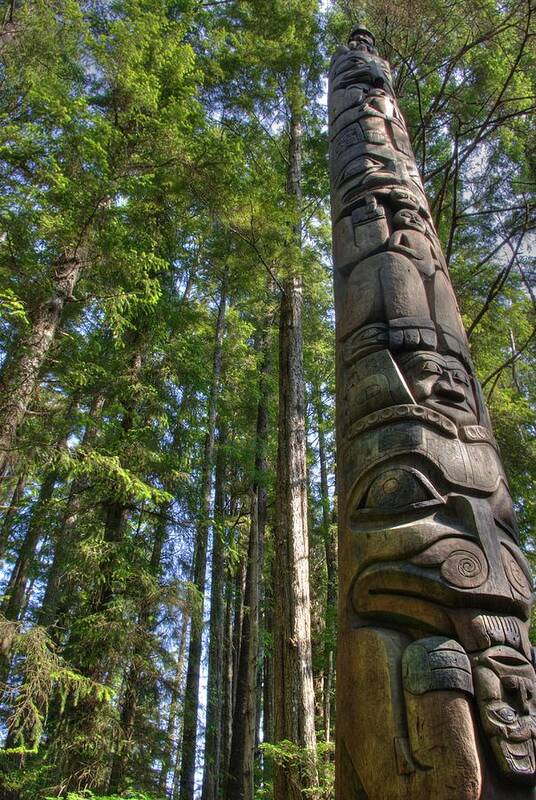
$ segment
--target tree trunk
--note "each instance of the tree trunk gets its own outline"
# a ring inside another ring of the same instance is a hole
[[[274,712],[273,708],[274,696],[273,653],[271,649],[265,649],[262,668],[263,670],[263,725],[262,738],[265,743],[274,743]],[[264,596],[264,609],[263,618],[265,635],[268,637],[273,633],[273,612],[271,606],[271,599],[265,591]],[[263,756],[263,783],[267,783],[271,781],[272,771],[272,763],[270,759]],[[271,573],[273,576],[273,569]]]
[[[177,655],[176,670],[172,688],[166,734],[166,753],[162,763],[159,779],[159,790],[164,794],[166,793],[168,777],[172,765],[173,755],[173,739],[179,715],[181,691],[186,651],[187,631],[189,619],[189,615],[185,611],[183,614],[180,628]],[[178,740],[176,744],[177,752],[177,758],[180,752],[180,743]]]
[[[154,602],[144,602],[138,614],[138,639],[135,646],[131,663],[128,669],[121,709],[120,729],[121,733],[121,739],[114,754],[108,788],[108,793],[117,794],[123,790],[129,762],[131,744],[134,734],[136,715],[141,694],[147,677],[144,670],[144,662],[148,655],[146,651],[146,645],[155,626],[155,614],[157,607]],[[155,532],[149,566],[150,573],[156,577],[160,570],[162,551],[167,535],[167,526],[166,521],[170,503],[164,503],[161,512]]]
[[[11,572],[5,592],[4,599],[0,608],[0,613],[9,621],[16,622],[21,618],[25,603],[25,594],[30,571],[35,559],[37,547],[42,531],[42,524],[48,503],[52,496],[56,484],[57,476],[56,470],[50,469],[46,474],[41,486],[38,498],[35,504],[25,537],[20,547],[17,560]],[[15,628],[10,626],[5,629],[5,633],[0,639],[0,682],[5,683],[9,674],[11,658],[11,653]]]
[[[266,520],[266,489],[265,485],[267,465],[266,452],[268,429],[268,414],[267,410],[268,394],[267,376],[269,365],[268,353],[269,343],[265,338],[261,348],[264,355],[260,383],[260,393],[257,415],[255,473],[251,495],[251,519],[244,596],[244,606],[236,685],[237,689],[233,717],[231,745],[225,800],[253,800],[254,790],[254,759],[256,743],[256,724],[258,703],[257,686],[259,639],[258,633],[262,567],[261,556]]]
[[[103,538],[105,545],[111,545],[108,557],[102,562],[102,579],[92,601],[92,613],[100,613],[106,608],[113,598],[113,587],[114,573],[117,563],[118,548],[123,538],[125,527],[128,517],[128,510],[126,502],[122,499],[117,499],[113,495],[103,504],[105,520]],[[139,343],[139,335],[136,331],[132,342],[133,350],[129,373],[133,385],[138,381],[142,367],[142,352]],[[124,404],[125,410],[121,421],[122,435],[126,438],[134,423],[134,417],[136,405],[136,397],[132,395],[127,398]],[[100,665],[96,668],[92,677],[97,680],[104,666],[104,659],[99,657],[98,661]]]
[[[102,566],[103,579],[93,599],[92,613],[97,614],[105,610],[112,600],[114,593],[113,589],[114,573],[117,562],[117,549],[123,538],[128,515],[128,511],[123,501],[109,500],[105,507],[105,521],[103,541],[107,545],[112,545],[109,552],[109,556],[104,562]],[[101,667],[99,667],[92,676],[96,679],[100,679]]]
[[[146,652],[146,645],[155,627],[158,603],[143,601],[138,614],[138,640],[135,646],[131,665],[128,673],[121,717],[121,727],[124,741],[126,745],[123,749],[119,748],[114,758],[109,785],[109,791],[116,792],[123,788],[122,784],[126,769],[126,759],[128,744],[133,739],[135,718],[143,685],[147,677],[144,670],[144,662],[151,655]],[[162,553],[168,534],[168,520],[172,505],[170,501],[165,501],[161,506],[155,530],[152,548],[148,566],[149,572],[156,581],[160,577]],[[178,458],[181,450],[180,428],[176,428],[172,448]],[[177,418],[181,419],[181,413],[188,401],[188,395],[184,393]],[[164,480],[165,488],[170,493],[173,488],[171,480]],[[129,429],[133,423],[130,415],[124,428]],[[137,375],[141,367],[141,360],[136,369]]]
[[[321,394],[319,389],[315,402],[315,410],[317,419],[319,463],[320,469],[320,488],[322,508],[322,537],[324,542],[327,580],[326,593],[326,624],[324,654],[323,716],[326,743],[330,741],[331,735],[331,711],[332,703],[333,657],[336,631],[337,597],[337,556],[335,539],[332,532],[326,451],[325,434]]]
[[[219,787],[220,785],[220,795],[225,789],[229,765],[233,710],[233,603],[234,583],[232,573],[227,569],[226,574],[224,617],[223,672],[223,685],[222,692],[223,696],[221,722],[221,753],[220,757],[221,773]]]
[[[259,567],[258,552],[258,498],[253,490],[251,501],[251,517],[246,574],[241,621],[239,615],[235,613],[235,622],[240,624],[240,639],[237,643],[238,655],[234,682],[235,696],[232,721],[230,755],[227,776],[226,799],[231,800],[240,800],[253,797],[253,757],[255,744],[256,680],[256,670],[258,643],[258,571]],[[236,603],[235,610],[241,608]]]
[[[275,764],[274,781],[274,800],[305,800],[317,783],[315,753],[314,698],[312,667],[307,515],[307,491],[304,388],[302,343],[302,284],[298,252],[294,263],[290,265],[289,274],[284,284],[280,308],[279,417],[276,545],[274,598],[275,602],[274,633],[274,729],[275,744],[287,739],[300,749],[299,758],[281,759]],[[292,201],[292,210],[299,219],[301,167],[301,145],[302,129],[299,112],[291,110],[288,193]],[[300,235],[297,224],[293,231],[294,253],[299,249]]]
[[[72,583],[65,575],[76,544],[77,523],[82,506],[82,497],[84,492],[88,487],[86,478],[79,478],[72,481],[65,509],[58,532],[55,536],[55,543],[53,559],[48,572],[46,585],[40,609],[38,613],[38,624],[48,627],[52,626],[56,621],[60,598],[63,593],[66,599],[71,597]],[[80,447],[82,451],[91,447],[95,440],[98,429],[96,424],[100,417],[104,405],[105,399],[103,395],[97,395],[93,400],[89,414],[90,418],[84,432]]]
[[[58,260],[53,271],[53,290],[50,296],[38,305],[31,316],[29,332],[16,344],[3,369],[0,383],[0,477],[4,476],[10,460],[11,451],[20,425],[24,418],[35,389],[41,369],[54,338],[60,321],[65,303],[70,300],[80,273],[82,262],[78,249]]]
[[[103,503],[104,519],[103,542],[104,546],[99,571],[85,610],[90,615],[101,618],[102,632],[94,647],[85,646],[76,625],[72,627],[69,641],[64,651],[74,667],[92,680],[99,683],[110,683],[116,672],[119,659],[116,637],[111,637],[106,629],[110,619],[107,613],[115,594],[115,576],[129,512],[127,501],[122,497],[118,499],[111,489],[109,498]],[[62,774],[68,776],[65,780],[66,788],[82,790],[95,785],[95,774],[102,776],[98,789],[105,787],[102,753],[87,745],[97,734],[106,702],[96,694],[81,697],[77,703],[69,700],[57,728],[57,738],[67,737],[73,741],[73,745],[65,750],[65,760],[61,765]],[[132,350],[129,374],[133,387],[138,382],[142,367],[142,350],[136,333],[130,343]],[[133,392],[125,399],[121,427],[125,440],[135,421],[137,394]]]
[[[7,547],[13,526],[26,485],[27,479],[27,473],[23,472],[19,477],[13,491],[9,505],[6,510],[0,533],[0,558],[3,557]]]
[[[246,570],[246,561],[247,557],[245,553],[241,557],[235,573],[234,601],[233,614],[232,649],[232,674],[231,697],[231,722],[233,718],[236,702],[238,679],[238,667],[243,620],[244,602],[244,589]],[[230,749],[231,738],[229,738],[229,755]]]
[[[42,533],[42,526],[47,506],[52,496],[58,476],[56,470],[52,468],[47,472],[41,485],[39,495],[34,507],[25,537],[20,547],[17,560],[10,576],[5,593],[5,597],[1,607],[1,612],[8,620],[15,621],[19,619],[23,600],[30,570],[34,561],[37,545]]]
[[[223,596],[225,553],[224,529],[225,499],[224,491],[226,466],[223,446],[226,438],[225,430],[220,428],[216,468],[212,563],[211,576],[211,597],[207,694],[207,709],[205,743],[204,770],[202,800],[218,800],[218,784],[220,776],[222,694],[223,676]]]
[[[222,282],[215,334],[212,383],[208,400],[208,420],[201,479],[201,495],[194,556],[194,583],[199,593],[201,600],[199,612],[191,621],[184,708],[184,722],[179,796],[180,800],[194,800],[195,759],[196,755],[198,707],[199,700],[200,667],[202,648],[203,616],[207,553],[208,527],[213,469],[216,419],[222,361],[222,349],[225,318],[227,276],[225,272]]]
[[[139,676],[137,670],[137,665],[133,662],[128,669],[123,696],[120,715],[121,741],[114,755],[108,787],[108,793],[115,794],[122,790],[129,756],[129,748],[131,743],[139,697]]]
[[[269,743],[274,743],[274,727],[273,723],[274,717],[273,705],[274,699],[273,656],[273,632],[274,628],[273,613],[273,591],[275,583],[274,575],[273,552],[267,550],[269,559],[264,566],[265,573],[270,577],[263,586],[262,611],[262,616],[264,635],[267,645],[264,649],[262,666],[263,680],[263,707],[262,742]],[[272,782],[272,760],[263,756],[263,784]],[[276,530],[273,518],[271,524],[272,530]]]

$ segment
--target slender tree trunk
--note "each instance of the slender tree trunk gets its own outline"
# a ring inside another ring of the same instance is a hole
[[[270,344],[265,339],[262,348],[264,356],[260,384],[260,394],[257,413],[255,474],[251,494],[251,520],[244,594],[244,606],[236,685],[236,698],[233,716],[231,746],[225,800],[253,800],[254,790],[254,761],[256,742],[258,700],[257,691],[259,640],[258,632],[262,566],[261,557],[266,521],[266,449],[268,430],[268,415],[267,411],[268,391],[267,377],[269,361],[267,352]]]
[[[178,722],[175,748],[174,769],[172,789],[171,796],[173,800],[179,800],[180,786],[180,768],[182,757],[182,748],[184,729],[184,707],[185,677],[184,673],[188,638],[188,623],[192,616],[188,614],[184,614],[183,616],[179,640],[179,646],[177,662],[177,670],[176,675],[179,682],[177,686],[178,693],[177,697],[177,701],[181,706],[177,705],[177,714]],[[170,723],[168,720],[168,731]],[[162,785],[162,775],[160,781]],[[171,758],[171,749],[169,752]]]
[[[26,485],[27,479],[27,475],[24,471],[18,478],[8,507],[6,510],[0,533],[0,558],[3,557],[7,547],[14,523]]]
[[[263,585],[262,618],[265,641],[272,642],[272,646],[265,645],[262,665],[263,677],[263,717],[262,738],[263,742],[274,743],[274,729],[273,725],[274,715],[273,709],[274,695],[273,672],[273,632],[274,628],[273,619],[273,588],[275,584],[274,574],[273,555],[269,551],[269,562],[264,564],[264,569],[269,578]],[[268,758],[263,758],[263,783],[271,782],[272,770],[272,761]],[[275,525],[272,520],[272,530],[275,530]]]
[[[6,589],[4,599],[0,608],[0,613],[9,621],[16,622],[21,618],[24,608],[25,596],[29,575],[35,559],[37,547],[42,531],[42,524],[47,507],[56,485],[57,473],[55,469],[50,469],[45,476],[23,541],[20,547],[17,560],[11,572]],[[9,625],[0,639],[0,682],[5,683],[9,673],[15,628]]]
[[[37,546],[43,532],[43,525],[48,507],[58,479],[57,463],[53,463],[46,472],[40,488],[39,495],[33,509],[25,537],[19,549],[18,557],[7,584],[5,595],[0,611],[8,620],[15,621],[20,620],[23,601],[30,572],[35,560]],[[56,454],[61,453],[67,447],[68,434],[64,434],[63,438],[56,445]],[[78,399],[73,397],[68,407],[66,416],[68,420],[73,409],[77,404]]]
[[[22,600],[19,618],[20,621],[24,621],[28,609],[35,584],[38,576],[35,573],[27,583],[24,592],[24,596]],[[35,557],[36,562],[40,564],[42,555],[46,548],[48,543],[48,536],[46,533],[41,541]]]
[[[38,305],[31,317],[29,331],[14,347],[2,371],[0,383],[0,478],[6,473],[18,429],[25,416],[36,386],[42,366],[56,334],[65,303],[70,300],[80,273],[82,262],[78,249],[67,254],[55,264],[53,271],[53,289],[50,296]]]
[[[176,669],[171,694],[168,719],[166,733],[166,752],[162,764],[159,780],[159,790],[165,795],[166,791],[169,773],[171,769],[173,758],[173,739],[177,724],[180,708],[181,691],[183,679],[185,657],[186,655],[187,631],[190,616],[185,610],[182,617],[178,641]],[[178,740],[176,743],[177,757],[180,752],[180,744]]]
[[[53,467],[47,472],[41,485],[39,495],[34,507],[25,537],[20,547],[18,557],[9,579],[0,612],[8,619],[14,621],[19,619],[25,591],[30,571],[34,561],[37,545],[42,533],[42,527],[45,512],[54,490],[58,476],[56,471]]]
[[[178,796],[179,786],[178,780],[180,769],[182,726],[183,679],[186,654],[188,626],[192,616],[186,606],[183,610],[178,639],[177,659],[170,700],[165,742],[164,757],[162,761],[158,785],[161,792],[166,795],[169,772],[174,764],[174,772],[172,790],[172,797]],[[181,462],[184,440],[183,435],[187,422],[188,415],[187,411],[191,401],[191,390],[183,390],[180,405],[177,415],[177,423],[173,439],[172,450],[179,465]],[[165,485],[168,492],[172,493],[174,489],[172,481],[166,481]],[[185,301],[191,282],[190,277],[181,302]],[[165,519],[171,510],[171,504],[167,504]],[[193,564],[187,579],[191,580],[193,571]],[[175,738],[177,723],[179,730]]]
[[[65,756],[57,761],[66,787],[70,790],[81,790],[98,785],[98,790],[104,790],[108,779],[103,770],[103,753],[88,745],[98,734],[101,718],[106,702],[94,693],[75,702],[69,700],[63,713],[59,718],[56,734],[60,741],[66,739],[74,743],[65,752]],[[107,504],[103,540],[110,552],[101,569],[101,582],[91,598],[88,610],[90,615],[105,618],[105,613],[114,596],[114,576],[117,564],[117,549],[122,540],[127,519],[127,510],[121,501],[111,501]],[[110,682],[114,673],[112,665],[118,657],[108,635],[101,636],[94,647],[84,647],[77,633],[68,642],[68,652],[75,667],[92,680],[99,683]]]
[[[232,649],[233,627],[233,580],[228,568],[225,573],[225,583],[223,591],[224,599],[223,624],[222,680],[222,692],[221,731],[219,793],[219,797],[224,790],[228,771],[231,733],[232,727],[232,710],[233,662]]]
[[[81,479],[74,479],[71,484],[65,508],[55,541],[53,559],[47,574],[45,590],[37,618],[40,625],[51,628],[57,621],[62,597],[63,597],[65,608],[72,600],[73,581],[69,579],[66,573],[76,547],[77,529],[77,524],[82,505],[82,494],[85,488],[85,481]]]
[[[139,697],[139,677],[136,663],[131,663],[128,669],[123,694],[120,719],[121,733],[122,740],[114,755],[108,786],[108,793],[115,794],[122,790],[130,753],[129,749],[132,741],[135,720]]]
[[[113,588],[114,572],[117,564],[118,548],[122,541],[128,516],[128,507],[124,500],[112,496],[103,504],[104,512],[104,529],[103,538],[104,544],[109,546],[109,554],[102,564],[102,579],[92,601],[92,613],[100,613],[106,608],[113,598]],[[142,367],[142,352],[138,339],[140,334],[134,333],[133,352],[129,370],[131,383],[135,384],[139,379]],[[134,395],[127,398],[124,404],[125,409],[121,422],[121,426],[125,440],[134,423],[134,417],[137,399]],[[94,679],[99,680],[106,659],[100,658],[101,652],[97,661],[98,666],[91,672]]]
[[[86,613],[101,619],[104,633],[91,647],[85,646],[78,629],[75,625],[65,649],[72,665],[96,683],[112,682],[119,658],[116,639],[107,632],[109,617],[107,613],[115,594],[115,579],[129,511],[126,500],[111,494],[103,504],[104,519],[103,542],[103,552],[98,579],[87,604]],[[56,737],[60,742],[63,737],[71,739],[73,743],[67,750],[60,766],[66,788],[82,790],[95,785],[97,773],[101,779],[97,788],[104,788],[109,776],[104,777],[103,754],[88,744],[97,734],[105,705],[105,701],[95,693],[81,698],[78,702],[68,702],[56,730]],[[137,333],[131,342],[132,352],[129,373],[132,387],[138,383],[142,367],[142,351]],[[138,399],[135,391],[126,397],[121,425],[125,440],[135,421],[135,412]]]
[[[256,492],[252,492],[250,533],[249,538],[246,575],[240,631],[236,676],[234,681],[235,691],[229,764],[227,778],[226,799],[231,800],[240,800],[253,797],[253,757],[255,744],[256,680],[256,668],[258,644],[258,513]]]
[[[263,731],[262,738],[265,743],[274,743],[274,708],[273,710],[274,696],[273,654],[271,649],[265,649],[262,668],[263,670]],[[265,591],[264,596],[263,626],[264,628],[265,636],[269,637],[273,632],[273,614],[271,606],[271,599]],[[263,784],[270,782],[272,775],[272,763],[270,759],[263,757]]]
[[[327,465],[325,435],[322,402],[320,390],[315,400],[315,410],[317,419],[319,460],[320,470],[320,486],[322,509],[322,535],[325,551],[327,583],[326,592],[326,623],[324,657],[323,716],[326,743],[330,741],[331,733],[331,722],[332,690],[335,636],[337,605],[337,562],[336,541],[332,531]]]
[[[201,479],[201,495],[194,556],[194,582],[201,599],[201,607],[198,614],[191,621],[184,708],[184,721],[179,796],[181,800],[194,800],[194,789],[200,674],[200,667],[202,648],[203,614],[206,573],[207,547],[214,454],[216,417],[222,361],[222,349],[225,319],[227,274],[223,277],[216,325],[212,383],[208,400],[208,420]]]
[[[280,310],[279,416],[276,545],[274,598],[275,602],[274,635],[274,734],[276,743],[287,739],[302,750],[300,758],[282,760],[275,764],[274,781],[274,800],[306,800],[311,788],[317,784],[315,752],[314,695],[312,668],[307,516],[307,491],[304,387],[302,341],[302,284],[299,260],[300,233],[297,224],[293,232],[295,258],[283,287]],[[302,127],[299,112],[291,108],[288,190],[294,212],[299,219]]]
[[[263,702],[263,671],[264,649],[262,645],[261,631],[259,628],[259,636],[257,654],[256,687],[256,714],[255,721],[256,725],[255,730],[254,759],[258,758],[261,765],[262,757],[260,747],[262,740],[262,724]],[[262,572],[262,556],[259,561],[259,568]],[[259,598],[259,612],[260,610],[261,596]]]
[[[128,516],[127,508],[122,500],[109,500],[105,506],[105,520],[103,540],[106,546],[110,546],[109,553],[102,566],[102,573],[103,579],[93,599],[92,608],[92,613],[97,614],[105,610],[113,598],[114,592],[113,588],[114,574],[117,563],[118,548],[123,538]],[[99,681],[104,667],[100,652],[98,660],[100,665],[94,672],[92,677]]]
[[[157,607],[154,602],[144,602],[138,614],[138,638],[127,674],[121,709],[120,727],[121,731],[121,740],[116,749],[112,764],[108,788],[109,793],[116,794],[124,789],[124,783],[128,768],[131,744],[134,736],[136,716],[141,694],[147,679],[144,668],[145,662],[148,655],[146,651],[146,644],[154,630]],[[163,546],[167,536],[167,515],[169,511],[170,503],[164,503],[161,512],[155,532],[149,567],[151,574],[155,577],[159,575]]]
[[[224,531],[225,497],[224,490],[226,469],[224,447],[226,437],[225,430],[220,427],[216,468],[215,489],[215,500],[211,578],[211,598],[207,692],[207,709],[205,743],[204,770],[202,800],[217,800],[220,774],[222,691],[223,681],[223,595],[225,550]]]
[[[43,598],[38,615],[38,624],[49,627],[56,623],[61,594],[67,600],[71,597],[72,581],[67,578],[66,574],[77,540],[77,524],[82,505],[82,500],[84,493],[88,488],[86,479],[79,478],[72,481],[65,509],[58,532],[55,536],[55,542],[53,559],[49,569]],[[92,446],[97,435],[97,422],[101,415],[105,400],[104,395],[97,395],[93,400],[89,414],[90,418],[86,427],[80,447],[83,452]]]
[[[177,738],[176,753],[174,769],[174,773],[172,791],[171,795],[173,800],[179,800],[180,788],[180,769],[182,757],[182,749],[184,729],[184,714],[179,719],[179,728]]]
[[[246,570],[247,555],[245,553],[240,559],[235,575],[233,619],[232,646],[232,667],[231,720],[233,719],[236,702],[238,679],[238,666],[240,650],[240,644],[242,633],[243,616],[244,606],[244,589]],[[230,746],[231,738],[229,738],[229,755],[230,753]]]

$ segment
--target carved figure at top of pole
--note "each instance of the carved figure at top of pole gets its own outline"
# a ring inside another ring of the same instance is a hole
[[[359,27],[334,57],[330,72],[329,113],[337,340],[340,599],[338,683],[337,800],[443,800],[525,800],[536,796],[536,673],[527,631],[533,596],[531,572],[518,544],[512,501],[448,273],[404,123],[395,98],[389,64],[378,56],[372,34]]]

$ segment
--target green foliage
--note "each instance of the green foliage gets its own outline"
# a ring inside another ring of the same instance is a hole
[[[5,482],[0,537],[6,575],[14,570],[33,519],[40,533],[28,563],[19,621],[1,621],[0,639],[11,640],[12,666],[5,703],[13,734],[1,757],[2,787],[24,800],[62,795],[70,800],[161,800],[161,766],[168,764],[168,794],[180,736],[186,622],[201,622],[203,597],[191,578],[196,526],[202,521],[224,542],[227,626],[239,605],[242,568],[247,560],[252,481],[259,478],[267,493],[268,521],[264,540],[262,650],[271,656],[270,606],[277,440],[277,312],[282,284],[296,273],[303,279],[303,324],[307,411],[314,670],[318,685],[335,645],[335,605],[327,607],[326,543],[335,539],[334,347],[328,174],[323,81],[330,54],[357,20],[370,26],[393,68],[396,86],[431,203],[510,480],[528,556],[534,562],[536,446],[534,201],[534,46],[527,36],[526,3],[453,0],[336,0],[322,13],[316,0],[263,0],[204,3],[187,0],[115,0],[111,3],[22,0],[0,22],[0,354],[7,364],[21,353],[37,309],[55,296],[58,263],[74,254],[81,260],[80,276],[62,314],[13,453],[12,472]],[[217,310],[223,274],[229,281],[216,426],[224,430],[224,514],[199,519]],[[289,110],[303,122],[302,218],[287,190]],[[311,756],[289,742],[265,744],[255,797],[271,798],[270,764],[301,764]],[[255,430],[263,358],[269,361],[267,471],[255,470]],[[317,800],[333,795],[333,747],[318,743],[319,784],[309,795]],[[324,434],[330,495],[327,507],[319,486],[319,426]],[[53,469],[53,493],[44,510],[38,506],[40,487]],[[122,793],[106,795],[111,771],[120,761]],[[54,567],[59,577],[56,594],[47,592]],[[293,229],[300,222],[302,247],[298,249]],[[13,495],[20,476],[26,483],[18,499]],[[37,624],[48,603],[47,629]]]
[[[314,800],[330,800],[334,795],[334,784],[335,774],[333,757],[335,748],[334,743],[318,742],[315,756],[310,751],[306,750],[287,740],[275,744],[267,743],[260,744],[260,748],[265,758],[280,766],[287,767],[293,767],[299,771],[300,768],[305,768],[312,758],[316,758],[318,774],[318,786],[304,790],[304,794]],[[256,791],[255,800],[268,800],[272,795],[272,786],[269,784]]]
[[[62,710],[68,699],[76,705],[81,698],[94,697],[97,701],[109,703],[111,699],[111,693],[108,688],[87,678],[74,670],[57,653],[57,648],[44,628],[37,626],[27,631],[22,630],[20,624],[12,622],[0,615],[0,637],[3,642],[11,641],[11,647],[20,681],[20,685],[14,693],[12,711],[7,723],[10,734],[10,744],[0,751],[2,757],[38,752],[51,698],[58,695]]]
[[[141,792],[129,791],[120,795],[98,795],[88,790],[81,793],[75,793],[69,792],[66,797],[66,800],[162,800],[159,797]],[[53,800],[49,797],[44,800]]]

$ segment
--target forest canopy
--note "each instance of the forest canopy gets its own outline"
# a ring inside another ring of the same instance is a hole
[[[392,63],[394,79],[513,493],[525,554],[535,564],[536,480],[536,9],[531,0],[147,0],[7,0],[0,9],[0,691],[0,791],[7,800],[129,797],[133,800],[323,799],[332,796],[337,589],[334,334],[325,80],[331,55],[357,22],[374,32],[379,52]],[[311,659],[311,674],[286,685],[280,645],[289,635],[287,593],[298,589],[310,621],[295,656]],[[305,699],[307,724],[290,723],[293,691]],[[303,787],[291,797],[285,793],[285,779]]]

